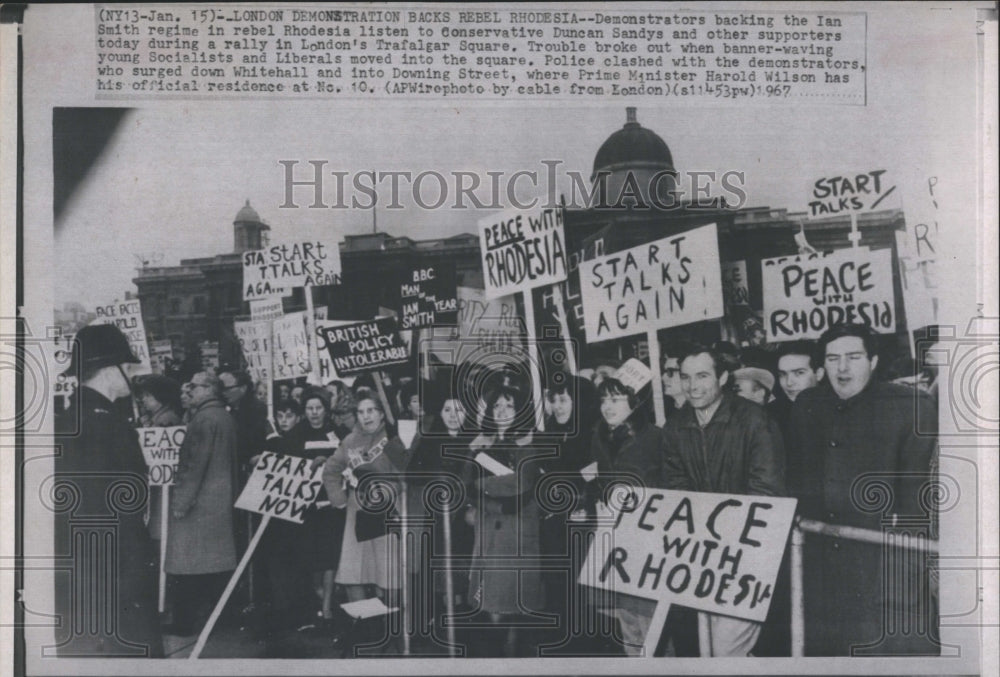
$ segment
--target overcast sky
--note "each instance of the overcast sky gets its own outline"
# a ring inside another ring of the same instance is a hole
[[[308,209],[310,190],[297,189],[298,209],[280,209],[285,193],[283,160],[298,160],[303,179],[311,173],[308,160],[326,160],[328,170],[348,171],[473,172],[531,170],[545,172],[542,160],[561,160],[560,171],[577,171],[589,178],[595,153],[606,138],[625,123],[625,105],[637,105],[639,122],[659,134],[670,147],[678,171],[744,171],[749,205],[804,209],[810,182],[822,176],[853,170],[888,169],[902,186],[914,185],[928,174],[944,175],[943,184],[968,185],[975,146],[971,73],[940,56],[969,49],[965,43],[944,44],[932,21],[910,25],[903,39],[886,17],[869,18],[868,106],[676,106],[616,98],[593,106],[464,105],[446,99],[422,105],[365,107],[312,101],[271,102],[158,102],[135,109],[127,118],[66,208],[57,241],[56,301],[79,301],[89,307],[132,290],[136,255],[161,255],[161,265],[176,264],[180,259],[232,251],[232,220],[246,199],[272,227],[272,241],[330,233],[334,237],[372,230],[372,210]],[[379,230],[421,239],[473,231],[482,213],[449,209],[427,210],[414,207],[405,183],[402,211],[377,208]],[[337,194],[328,175],[330,201]],[[937,39],[934,50],[922,48]]]

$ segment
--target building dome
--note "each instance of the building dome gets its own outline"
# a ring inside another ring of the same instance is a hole
[[[594,160],[592,180],[598,171],[614,171],[626,168],[647,168],[657,170],[674,170],[672,155],[667,145],[658,134],[641,126],[636,120],[636,107],[626,107],[627,120],[623,128],[611,134],[598,151]]]
[[[641,126],[637,121],[635,107],[626,107],[626,122],[622,129],[615,132],[602,144],[595,157],[591,180],[596,201],[592,206],[603,208],[615,208],[640,209],[647,208],[668,209],[676,206],[677,173],[674,167],[671,153],[665,142],[654,132]]]
[[[249,199],[247,199],[244,206],[239,210],[234,220],[234,223],[239,222],[245,222],[262,223],[259,215],[250,205]]]

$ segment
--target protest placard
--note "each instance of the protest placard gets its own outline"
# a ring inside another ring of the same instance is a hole
[[[271,353],[272,323],[269,319],[261,321],[234,321],[234,332],[247,365],[246,369],[254,383],[269,383],[271,379],[272,358]]]
[[[407,362],[409,358],[409,350],[398,335],[396,318],[388,317],[346,325],[332,327],[326,326],[321,330],[335,370],[340,375],[353,375]]]
[[[721,262],[721,271],[724,303],[727,308],[739,305],[749,305],[749,292],[745,260]]]
[[[937,176],[931,176],[922,183],[907,189],[904,195],[906,206],[905,230],[895,232],[901,286],[908,333],[937,323],[938,298],[937,253],[939,246],[938,202],[940,195]],[[910,335],[911,353],[915,350]]]
[[[150,363],[153,373],[158,374],[163,374],[169,359],[171,362],[174,358],[172,341],[168,339],[163,340],[156,340],[150,341],[149,346]]]
[[[684,233],[583,262],[579,266],[587,343],[592,343],[720,317],[724,313],[716,225],[710,224]]]
[[[652,377],[650,369],[642,362],[635,358],[630,358],[615,371],[614,376],[623,386],[630,388],[637,394],[647,384],[651,381]]]
[[[434,328],[430,343],[430,350],[438,360],[446,364],[459,364],[489,353],[513,355],[523,355],[526,331],[524,319],[518,315],[516,297],[508,296],[487,299],[482,289],[460,286],[457,290],[458,309],[457,328]]]
[[[143,455],[148,467],[148,481],[150,486],[169,486],[174,484],[179,456],[180,448],[184,441],[186,432],[186,426],[170,426],[168,427],[143,427],[138,429],[139,440]]]
[[[236,508],[301,524],[306,510],[316,501],[322,487],[322,464],[313,468],[310,459],[268,452],[264,452],[254,467],[251,475],[235,504]]]
[[[272,377],[276,380],[296,378],[307,375],[310,371],[310,364],[308,338],[305,319],[307,314],[303,311],[287,314],[273,321],[271,353],[272,357]]]
[[[851,248],[830,253],[768,259],[762,260],[762,281],[766,338],[770,342],[817,338],[829,327],[839,322],[865,323],[878,333],[893,333],[896,327],[892,275],[891,251],[887,249],[872,251],[865,248]]]
[[[251,300],[288,295],[294,287],[331,285],[340,283],[341,266],[339,245],[334,241],[306,240],[274,245],[261,249],[244,252],[242,256],[244,300]]]
[[[631,491],[623,489],[627,494],[613,510],[614,520],[600,526],[580,574],[580,583],[612,591],[755,621],[764,621],[774,592],[774,585],[794,515],[796,500],[789,498],[751,496],[642,488]]]
[[[393,297],[393,309],[400,321],[400,328],[404,330],[441,325],[453,325],[457,323],[458,306],[455,265],[451,262],[407,269],[397,282]]]
[[[282,297],[272,297],[270,298],[257,299],[249,301],[251,315],[251,319],[255,321],[274,320],[284,315]]]
[[[204,341],[199,344],[199,348],[201,356],[201,366],[203,370],[214,373],[218,368],[220,363],[219,358],[219,343],[216,341]]]
[[[480,246],[485,285],[485,297],[490,299],[560,282],[566,278],[567,268],[564,234],[563,212],[561,208],[536,208],[531,210],[507,210],[479,221]]]
[[[341,374],[336,370],[326,344],[324,329],[344,326],[359,323],[355,320],[344,321],[336,320],[316,319],[316,331],[318,366],[318,375],[321,383],[328,383],[332,380],[343,380],[348,386],[352,385],[355,377]]]
[[[119,301],[95,307],[96,317],[91,324],[112,324],[122,331],[128,341],[130,349],[141,362],[132,366],[132,373],[136,375],[152,373],[146,334],[141,309],[141,305],[139,299],[130,299],[123,301]]]
[[[820,218],[842,214],[856,214],[860,212],[899,207],[899,195],[895,183],[885,169],[876,169],[867,171],[844,172],[823,176],[811,182],[807,208],[810,218]]]

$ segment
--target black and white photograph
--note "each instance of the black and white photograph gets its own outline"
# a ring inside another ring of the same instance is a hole
[[[402,673],[989,674],[997,669],[997,374],[997,19],[993,3],[696,3],[100,5],[21,6],[3,16],[3,69],[3,429],[4,665],[17,675]]]

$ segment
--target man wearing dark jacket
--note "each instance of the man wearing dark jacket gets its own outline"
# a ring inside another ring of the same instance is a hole
[[[803,516],[830,524],[864,528],[882,533],[885,544],[906,539],[925,544],[931,536],[932,462],[936,449],[935,431],[917,430],[938,419],[932,399],[916,389],[877,381],[872,377],[878,362],[875,337],[865,325],[836,325],[819,338],[828,382],[801,393],[792,409],[789,445],[797,461],[789,478]],[[900,549],[829,537],[806,539],[805,570],[806,655],[849,655],[938,654],[936,623],[931,605],[925,551]]]
[[[721,355],[708,348],[692,345],[680,359],[681,381],[689,404],[679,413],[667,421],[662,432],[666,454],[662,468],[661,485],[668,489],[752,495],[779,496],[784,494],[784,452],[780,432],[762,407],[725,390],[731,379]],[[754,647],[761,628],[761,623],[709,614],[711,656],[748,656]]]
[[[99,656],[163,657],[163,647],[157,609],[158,552],[143,522],[143,509],[147,499],[147,471],[135,430],[116,412],[113,401],[130,395],[130,380],[123,367],[138,362],[121,331],[111,324],[85,327],[76,334],[76,346],[68,373],[79,374],[81,386],[74,395],[71,406],[56,419],[55,430],[60,453],[56,456],[54,482],[50,490],[55,514],[56,556],[72,559],[73,570],[68,575],[56,574],[56,610],[62,620],[56,653],[61,656]]]

